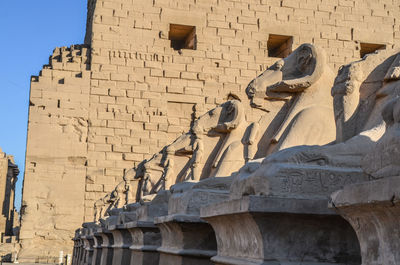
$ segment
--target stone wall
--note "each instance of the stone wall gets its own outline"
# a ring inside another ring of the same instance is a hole
[[[5,195],[7,191],[6,189],[6,185],[8,172],[8,166],[9,160],[6,154],[2,152],[1,148],[0,150],[0,197],[1,199],[5,198]],[[1,215],[0,218],[0,229],[1,233],[5,233],[7,224],[10,220],[7,217],[7,215]]]
[[[0,240],[0,251],[1,261],[11,261],[12,257],[15,257],[16,248],[15,243],[18,236],[19,225],[18,214],[15,209],[14,201],[15,199],[15,186],[19,172],[18,168],[15,164],[13,156],[5,154],[0,147],[0,197],[1,201],[0,230],[1,239]]]
[[[84,46],[74,46],[70,48],[56,48],[48,63],[41,72],[39,77],[32,77],[31,86],[26,160],[22,205],[22,228],[20,236],[22,250],[20,254],[21,260],[40,261],[47,261],[58,260],[59,251],[70,251],[70,240],[71,232],[77,224],[81,223],[84,210],[84,191],[86,173],[88,116],[89,110],[90,75],[88,60],[89,50]]]
[[[399,9],[387,1],[308,1],[301,3],[296,1],[192,1],[111,1],[97,1],[93,21],[91,38],[92,56],[91,66],[92,72],[88,158],[88,180],[86,190],[85,221],[91,221],[93,200],[102,196],[102,192],[110,192],[126,169],[157,152],[166,144],[188,129],[190,116],[179,110],[179,104],[190,111],[190,106],[196,106],[193,114],[202,113],[227,99],[231,93],[246,101],[245,89],[248,83],[277,58],[268,58],[268,42],[270,34],[293,36],[293,51],[300,43],[313,43],[325,49],[329,56],[328,61],[333,70],[360,57],[360,43],[382,43],[389,47],[399,39],[399,22],[394,20]],[[172,48],[169,36],[170,24],[196,26],[197,50],[184,49],[178,52]],[[173,116],[179,112],[182,116]],[[249,116],[253,111],[247,110]]]
[[[113,189],[120,180],[125,170],[132,167],[159,150],[189,128],[194,118],[230,98],[239,98],[245,102],[247,121],[258,119],[260,111],[249,107],[245,90],[248,83],[278,58],[268,57],[275,49],[269,46],[275,42],[274,36],[293,38],[283,43],[282,52],[289,48],[293,50],[302,43],[312,43],[326,50],[329,64],[335,71],[343,64],[359,59],[361,43],[383,44],[388,48],[400,43],[399,1],[308,0],[304,1],[286,0],[204,0],[200,1],[160,0],[149,1],[137,0],[90,0],[88,4],[88,22],[85,46],[57,49],[39,76],[32,78],[25,180],[24,185],[21,243],[22,247],[21,257],[30,260],[39,257],[57,256],[60,249],[69,254],[74,230],[84,221],[92,221],[94,201]],[[196,40],[195,49],[174,50],[169,39],[171,25],[195,26]]]

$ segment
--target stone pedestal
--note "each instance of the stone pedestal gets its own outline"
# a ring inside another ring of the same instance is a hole
[[[102,265],[108,265],[112,264],[113,256],[113,247],[114,241],[112,233],[108,230],[104,228],[99,228],[95,233],[95,237],[100,236],[102,239],[100,262],[99,264]],[[96,259],[97,261],[97,256]]]
[[[160,265],[188,265],[192,264],[201,265],[209,265],[213,264],[210,259],[212,256],[216,255],[216,241],[214,232],[211,226],[206,222],[202,220],[197,216],[183,215],[167,215],[169,216],[159,217],[155,219],[155,223],[160,229],[162,237],[162,245],[158,250],[160,253]]]
[[[90,230],[92,229],[83,229],[85,230],[83,236],[82,234],[81,238],[83,242],[83,259],[82,259],[80,264],[85,265],[92,265],[92,261],[94,249],[93,247],[94,245],[94,241],[93,232]]]
[[[74,243],[74,247],[72,261],[72,265],[79,265],[80,263],[81,257],[83,250],[83,245],[82,241],[80,237],[81,229],[77,229],[75,233],[75,237],[73,239]]]
[[[122,264],[141,265],[159,265],[159,253],[157,249],[161,244],[161,235],[159,229],[155,226],[153,222],[136,221],[124,224],[124,229],[127,229],[131,235],[132,241],[130,248],[130,262]]]
[[[300,264],[304,265],[329,264],[359,264],[360,260],[358,244],[356,236],[350,225],[342,218],[333,211],[327,208],[328,200],[295,199],[252,196],[247,196],[240,199],[215,204],[201,209],[201,218],[209,222],[215,231],[218,247],[218,254],[211,259],[216,264],[242,265],[247,264]]]
[[[360,245],[363,265],[389,265],[400,264],[400,177],[397,176],[374,181],[346,186],[341,190],[333,194],[331,204],[353,227],[357,235]]]
[[[72,262],[73,265],[92,265],[92,261],[94,248],[94,243],[93,229],[91,228],[82,228],[78,230],[77,230],[75,234],[74,241],[74,246]]]
[[[217,246],[215,234],[210,224],[200,218],[200,208],[209,204],[219,202],[228,199],[229,195],[228,191],[232,180],[231,178],[211,178],[197,183],[184,183],[173,186],[171,195],[168,205],[168,215],[155,218],[154,222],[160,229],[162,237],[162,245],[158,250],[160,253],[160,265],[181,265],[198,264],[203,265],[213,264],[210,259],[217,254]]]
[[[103,241],[102,236],[97,233],[94,233],[94,244],[93,248],[94,250],[93,254],[92,265],[100,265],[101,262],[102,248]]]
[[[169,195],[169,191],[162,191],[150,202],[140,204],[136,203],[126,205],[122,208],[115,208],[108,212],[110,216],[100,221],[106,229],[101,230],[96,236],[101,244],[101,255],[97,254],[95,262],[98,263],[98,256],[100,256],[100,260],[99,265],[123,265],[127,264],[144,265],[158,265],[159,257],[157,249],[161,244],[161,236],[158,228],[154,225],[153,220],[155,216],[164,215],[167,213]]]
[[[129,264],[131,259],[131,254],[130,247],[132,244],[132,238],[130,232],[123,226],[125,225],[111,225],[107,227],[112,234],[114,240],[114,244],[112,245],[113,251],[113,255],[112,264],[110,265],[118,265]]]

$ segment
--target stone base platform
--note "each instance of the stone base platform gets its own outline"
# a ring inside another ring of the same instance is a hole
[[[216,255],[217,251],[216,241],[214,232],[210,224],[202,220],[197,216],[193,215],[179,214],[171,214],[173,215],[164,216],[155,218],[155,223],[160,229],[162,237],[162,245],[158,250],[160,253],[160,265],[187,265],[191,264],[202,265],[212,265],[210,258]]]
[[[327,207],[329,200],[313,199],[302,199],[250,196],[246,196],[241,199],[218,203],[201,209],[201,218],[210,223],[215,231],[218,247],[218,254],[211,259],[216,265],[257,265],[300,264],[304,265],[329,264],[360,264],[359,248],[356,236],[350,225],[341,217]]]
[[[353,227],[359,239],[363,264],[368,265],[372,264],[377,265],[400,264],[400,176],[396,176],[365,183],[349,185],[332,195],[331,207],[336,209]]]

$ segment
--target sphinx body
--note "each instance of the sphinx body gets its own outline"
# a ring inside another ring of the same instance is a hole
[[[127,204],[141,201],[144,202],[153,200],[160,191],[169,189],[172,185],[182,182],[197,182],[210,176],[229,176],[231,172],[239,169],[245,162],[245,155],[247,148],[250,144],[251,130],[255,127],[248,124],[245,119],[242,103],[237,100],[230,100],[204,114],[194,121],[190,131],[177,138],[174,142],[167,146],[147,160],[142,161],[136,168],[130,170],[129,179],[125,175],[124,180],[119,183],[112,192],[99,200],[95,204],[95,219],[98,220],[104,217],[110,210],[121,207]]]
[[[135,178],[137,172],[133,169],[129,169],[123,176],[123,180],[116,186],[112,192],[107,194],[103,197],[98,200],[94,203],[94,222],[98,222],[101,219],[108,215],[110,210],[114,208],[120,208],[127,204],[133,203],[137,201],[136,197],[138,196],[137,192],[138,186],[138,182]]]
[[[384,108],[394,98],[400,96],[400,84],[397,76],[393,74],[399,66],[399,55],[391,55],[386,51],[382,51],[376,54],[372,54],[357,62],[352,63],[341,68],[332,88],[337,136],[335,143],[321,146],[298,146],[280,151],[246,165],[238,173],[231,188],[231,198],[239,198],[245,195],[291,196],[326,197],[332,192],[348,184],[359,182],[368,181],[372,176],[362,168],[362,160],[368,154],[373,152],[376,143],[385,132],[386,128],[383,116],[385,115]]]
[[[251,107],[258,108],[262,105],[262,101],[287,100],[286,110],[283,114],[283,118],[278,127],[273,129],[271,134],[263,138],[259,145],[258,158],[264,157],[274,152],[298,145],[320,145],[332,142],[335,138],[335,126],[333,113],[332,100],[330,96],[330,90],[333,84],[334,76],[326,62],[326,56],[324,51],[310,44],[303,44],[296,49],[293,53],[286,58],[278,61],[258,77],[251,82],[247,88],[247,94],[251,102]],[[262,128],[261,131],[267,131]]]
[[[381,179],[400,175],[400,162],[398,158],[400,154],[400,101],[398,96],[387,103],[382,112],[382,116],[386,124],[386,130],[384,134],[376,143],[372,151],[362,158],[361,164],[362,170],[374,179]]]
[[[368,182],[348,185],[337,191],[331,195],[330,207],[335,209],[340,215],[350,223],[356,233],[360,247],[363,264],[399,264],[400,258],[399,248],[400,226],[399,220],[400,208],[399,200],[400,170],[399,160],[400,144],[400,101],[398,96],[389,101],[385,106],[382,112],[382,116],[386,124],[386,130],[384,134],[375,144],[373,150],[364,157],[361,164],[363,171],[370,176],[372,180]],[[397,72],[397,79],[400,68],[393,72]]]

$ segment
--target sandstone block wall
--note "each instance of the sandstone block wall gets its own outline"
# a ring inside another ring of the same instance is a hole
[[[341,65],[359,59],[361,43],[383,44],[389,49],[400,43],[400,1],[384,0],[371,1],[353,0],[187,0],[89,0],[87,32],[85,39],[86,46],[57,49],[39,76],[32,79],[25,180],[23,197],[22,248],[21,257],[45,256],[58,256],[59,249],[67,253],[72,244],[73,230],[84,221],[92,221],[94,201],[113,189],[125,171],[159,150],[189,128],[194,118],[230,98],[240,98],[247,108],[248,120],[257,119],[260,113],[248,106],[245,90],[248,83],[279,58],[269,57],[273,35],[291,37],[279,54],[292,47],[292,51],[302,43],[313,43],[325,49],[332,69],[337,70]],[[171,25],[195,26],[196,40],[195,49],[174,50],[168,37]],[[34,247],[37,254],[29,253]],[[38,245],[45,249],[38,252]]]
[[[91,220],[93,199],[98,198],[113,188],[125,169],[158,151],[188,128],[191,116],[204,112],[223,102],[232,94],[246,101],[245,90],[247,84],[269,65],[278,59],[268,57],[268,41],[270,35],[293,36],[293,50],[301,43],[314,43],[327,51],[330,66],[336,70],[343,64],[360,58],[360,43],[371,43],[384,44],[389,48],[399,40],[399,21],[395,19],[400,10],[393,1],[269,1],[250,0],[242,1],[217,0],[197,1],[141,1],[94,1],[90,6],[94,8],[91,29],[86,37],[92,48],[92,76],[88,160],[88,174],[91,178],[86,187],[85,221]],[[168,39],[170,24],[196,26],[197,50],[184,49],[179,52],[173,49]],[[191,106],[196,107],[189,116]],[[247,115],[252,115],[250,108]],[[186,112],[179,109],[186,108]]]
[[[14,236],[13,231],[14,227],[20,225],[17,223],[14,224],[15,204],[14,206],[15,185],[19,171],[17,166],[15,164],[13,156],[7,154],[3,152],[0,147],[0,194],[1,206],[0,227],[1,243],[4,243],[6,241],[6,237],[10,237]]]
[[[18,168],[15,164],[13,156],[5,154],[0,147],[0,200],[1,204],[0,227],[0,251],[1,261],[12,261],[15,256],[17,248],[16,241],[18,237],[19,226],[18,213],[15,208],[14,202],[15,198],[15,186],[19,172]]]
[[[89,108],[90,77],[89,64],[89,50],[84,46],[74,46],[70,48],[56,48],[49,61],[49,65],[45,66],[38,77],[32,77],[31,86],[25,177],[24,182],[22,209],[21,207],[23,228],[20,235],[22,250],[20,254],[21,260],[39,261],[43,262],[58,260],[59,251],[70,252],[70,235],[77,225],[81,223],[84,212],[84,191],[86,171],[88,118]]]
[[[1,199],[5,198],[6,190],[6,186],[8,171],[8,164],[9,159],[5,153],[4,154],[0,148],[0,197]],[[8,220],[7,215],[1,215],[0,222],[0,231],[2,234],[5,233],[7,224],[10,220]]]

